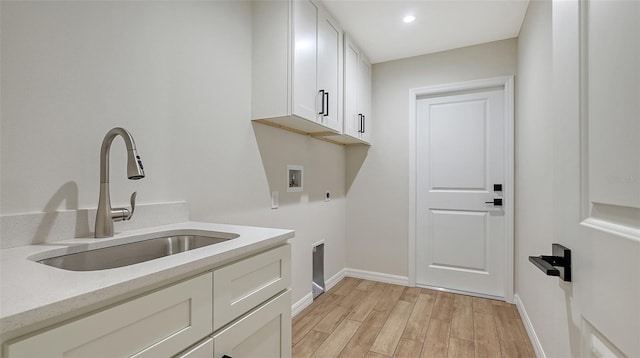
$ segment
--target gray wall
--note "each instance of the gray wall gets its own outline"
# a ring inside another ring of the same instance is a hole
[[[349,268],[389,274],[404,277],[408,276],[408,269],[409,161],[409,92],[411,88],[517,74],[517,39],[510,39],[485,44],[377,64],[373,65],[373,102],[372,146],[368,150],[361,148],[347,148],[347,234],[348,240],[347,264]]]
[[[122,126],[132,131],[148,177],[139,181],[126,181],[124,146],[119,138],[114,142],[111,158],[111,197],[114,206],[126,206],[131,192],[138,191],[138,203],[151,203],[182,200],[190,202],[192,220],[296,229],[297,235],[293,242],[293,298],[296,302],[311,291],[311,244],[325,239],[326,276],[331,277],[345,267],[345,155],[342,147],[250,122],[251,88],[251,4],[245,1],[173,2],[1,2],[1,54],[2,76],[0,210],[1,215],[96,207],[99,187],[98,153],[103,136],[111,127]],[[305,165],[305,193],[286,193],[286,164]],[[270,193],[273,189],[280,191],[280,210],[270,210]],[[326,189],[332,190],[332,200],[326,204],[322,199]]]

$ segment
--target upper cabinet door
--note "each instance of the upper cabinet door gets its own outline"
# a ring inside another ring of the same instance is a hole
[[[317,26],[318,10],[316,6],[309,1],[293,1],[294,21],[293,86],[292,96],[293,98],[293,114],[312,121],[317,121],[319,112],[316,107],[319,97],[317,90],[317,69],[318,59]]]
[[[359,78],[358,82],[359,86],[359,109],[362,116],[362,121],[360,129],[360,139],[370,144],[371,132],[371,66],[367,58],[361,53],[359,59],[358,66],[359,64]]]
[[[344,59],[344,126],[343,133],[347,136],[354,138],[351,143],[361,143],[370,144],[371,122],[371,67],[370,63],[364,54],[348,36],[345,36],[344,49],[345,52]]]
[[[359,86],[359,50],[352,42],[345,38],[345,42],[344,87],[344,133],[354,137],[359,137],[360,133],[361,119],[361,115],[359,111],[358,94]]]
[[[339,104],[341,84],[340,77],[340,69],[341,59],[340,55],[341,35],[341,31],[335,23],[320,13],[318,20],[318,92],[320,96],[319,117],[319,122],[333,129],[337,130],[341,130],[340,111],[341,106]]]

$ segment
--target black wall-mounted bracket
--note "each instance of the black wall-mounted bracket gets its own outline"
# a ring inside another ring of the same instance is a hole
[[[557,276],[564,281],[571,282],[572,277],[571,266],[571,250],[559,244],[554,243],[552,246],[552,256],[547,256],[543,255],[539,256],[529,256],[529,261],[533,263],[537,267],[547,275],[552,276]]]

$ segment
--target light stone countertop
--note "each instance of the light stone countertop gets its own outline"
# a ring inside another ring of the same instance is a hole
[[[113,238],[103,239],[83,238],[0,250],[0,334],[16,330],[104,303],[108,304],[120,297],[125,299],[133,293],[140,294],[144,288],[152,289],[206,271],[234,260],[284,243],[295,235],[291,230],[192,222],[179,223],[127,231],[115,234]],[[202,234],[219,232],[239,234],[237,238],[213,245],[124,267],[97,271],[67,271],[35,262],[40,259],[81,251],[148,239],[161,231],[165,237],[185,230]]]

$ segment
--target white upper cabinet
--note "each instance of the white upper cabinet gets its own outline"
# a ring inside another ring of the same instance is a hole
[[[359,138],[360,134],[361,119],[359,110],[358,95],[359,89],[358,85],[359,71],[359,50],[353,46],[353,43],[349,41],[345,41],[344,55],[345,59],[344,66],[344,134],[358,138]]]
[[[341,60],[341,42],[342,32],[334,21],[320,11],[318,25],[318,86],[320,95],[325,97],[320,99],[320,122],[329,127],[338,131],[342,131],[342,103]]]
[[[371,114],[371,65],[365,55],[361,52],[360,52],[358,64],[359,68],[358,87],[358,98],[359,110],[362,117],[360,127],[360,139],[366,143],[370,143],[372,115]]]
[[[316,108],[318,100],[317,89],[318,47],[317,24],[317,9],[315,5],[308,1],[294,2],[294,31],[293,35],[294,41],[293,47],[294,51],[293,60],[293,107],[292,114],[299,116],[308,120],[317,121],[319,108]]]
[[[365,55],[349,37],[345,35],[344,58],[344,134],[352,138],[342,139],[346,142],[370,144],[371,122],[371,66]]]
[[[288,1],[253,1],[253,63],[252,86],[252,119],[310,134],[340,133],[342,129],[342,59],[342,31],[320,6],[308,0],[292,0]]]

